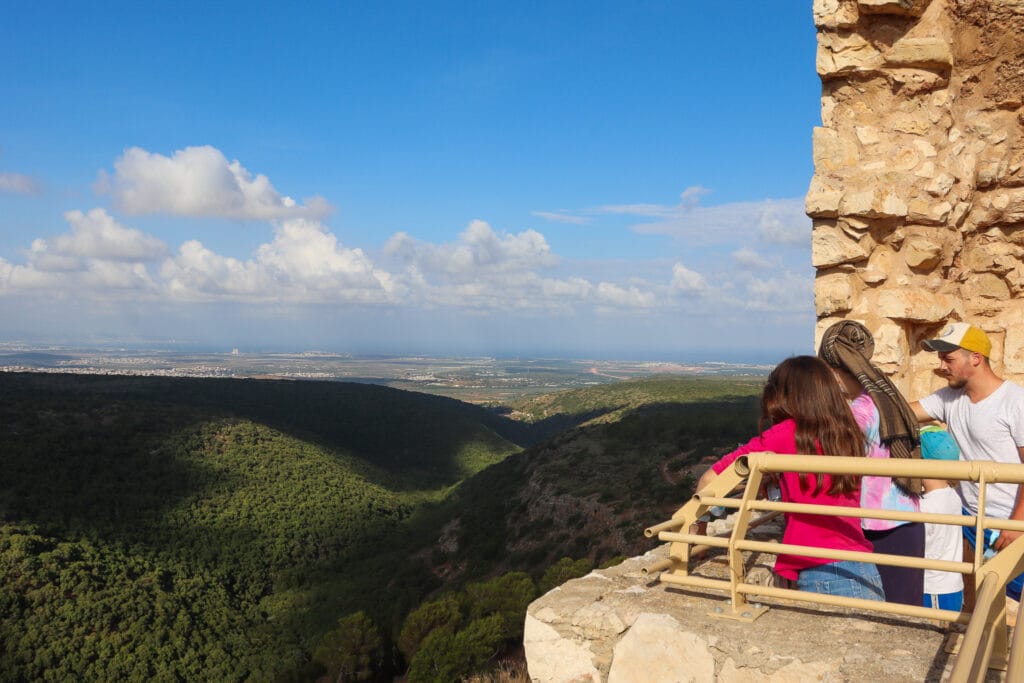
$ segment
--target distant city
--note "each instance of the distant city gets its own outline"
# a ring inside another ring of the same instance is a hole
[[[311,351],[291,353],[243,352],[236,348],[221,353],[121,348],[83,349],[68,347],[42,347],[0,342],[0,372],[34,372],[183,377],[203,377],[364,382],[441,395],[478,403],[511,400],[523,396],[665,374],[765,376],[772,365],[709,361],[687,364],[674,362],[535,358],[377,356]]]

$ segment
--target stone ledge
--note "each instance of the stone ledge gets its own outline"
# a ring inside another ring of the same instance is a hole
[[[739,683],[743,681],[937,681],[947,677],[953,658],[944,652],[947,630],[930,622],[773,599],[762,601],[771,608],[752,624],[712,617],[707,613],[725,605],[726,594],[669,586],[641,573],[641,569],[668,555],[667,544],[640,557],[630,559],[617,566],[566,583],[531,603],[526,617],[524,643],[531,681],[545,682],[700,681]],[[724,572],[720,559],[697,569],[703,574]],[[761,559],[751,558],[754,567],[764,567]]]

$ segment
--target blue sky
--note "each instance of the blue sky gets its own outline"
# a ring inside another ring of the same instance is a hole
[[[409,353],[761,360],[811,350],[814,320],[809,221],[801,204],[812,174],[811,129],[820,122],[820,84],[814,68],[815,36],[810,3],[590,2],[8,3],[0,37],[0,341],[166,343],[209,347]]]

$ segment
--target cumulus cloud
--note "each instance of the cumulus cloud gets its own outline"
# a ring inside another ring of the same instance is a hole
[[[637,286],[595,281],[576,275],[561,277],[541,274],[560,266],[560,259],[552,252],[543,235],[531,229],[515,234],[497,233],[484,221],[473,220],[454,243],[444,244],[423,243],[404,233],[398,233],[385,245],[385,254],[405,264],[405,270],[395,276],[407,285],[411,301],[432,306],[449,306],[481,311],[524,310],[567,312],[592,307],[599,310],[611,308],[626,309],[655,306],[656,294]]]
[[[197,300],[276,301],[306,303],[350,302],[355,303],[383,303],[393,300],[399,289],[389,273],[374,266],[362,250],[345,248],[321,223],[295,218],[276,227],[274,240],[259,247],[254,258],[245,261],[216,254],[196,240],[185,242],[174,257],[166,260],[161,268],[161,274],[169,293],[178,299]]]
[[[680,263],[676,263],[673,267],[671,286],[674,290],[685,292],[702,292],[708,290],[708,285],[704,277],[699,273],[688,268]]]
[[[293,218],[321,218],[333,210],[323,198],[313,197],[300,206],[293,198],[279,194],[265,175],[253,175],[236,160],[229,162],[221,151],[211,146],[199,146],[178,150],[168,157],[136,147],[129,148],[115,161],[113,176],[102,171],[95,187],[97,192],[110,194],[117,209],[131,215],[152,214],[222,217],[236,219],[279,220]]]
[[[152,261],[163,257],[167,251],[166,245],[160,240],[135,229],[122,226],[102,208],[95,208],[86,213],[76,210],[65,212],[64,217],[71,227],[71,232],[48,240],[36,240],[39,251],[58,256],[119,261]],[[38,249],[34,244],[33,251]]]
[[[21,194],[23,195],[36,194],[40,191],[40,183],[33,178],[27,175],[9,172],[0,172],[0,194]]]
[[[19,265],[4,262],[0,267],[0,274],[6,291],[34,292],[46,296],[56,293],[62,296],[114,291],[152,291],[156,287],[145,264],[163,258],[167,251],[166,245],[159,239],[120,224],[102,209],[97,208],[86,213],[71,211],[63,215],[71,228],[70,232],[51,237],[35,239],[26,254],[26,263]]]
[[[453,279],[469,279],[503,273],[551,267],[558,263],[558,259],[551,251],[543,235],[531,229],[517,234],[496,234],[485,221],[473,220],[460,235],[457,243],[437,245],[419,242],[403,232],[395,234],[385,246],[385,253],[400,258],[420,271]]]

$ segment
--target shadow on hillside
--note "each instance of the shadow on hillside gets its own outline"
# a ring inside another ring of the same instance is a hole
[[[493,413],[489,410],[452,399],[367,384],[273,380],[198,379],[30,374],[7,375],[0,390],[75,403],[83,407],[130,402],[152,406],[146,413],[187,412],[212,419],[228,417],[247,419],[358,460],[369,466],[362,474],[374,482],[398,490],[425,490],[448,486],[517,450],[536,442],[539,434],[547,432]]]

